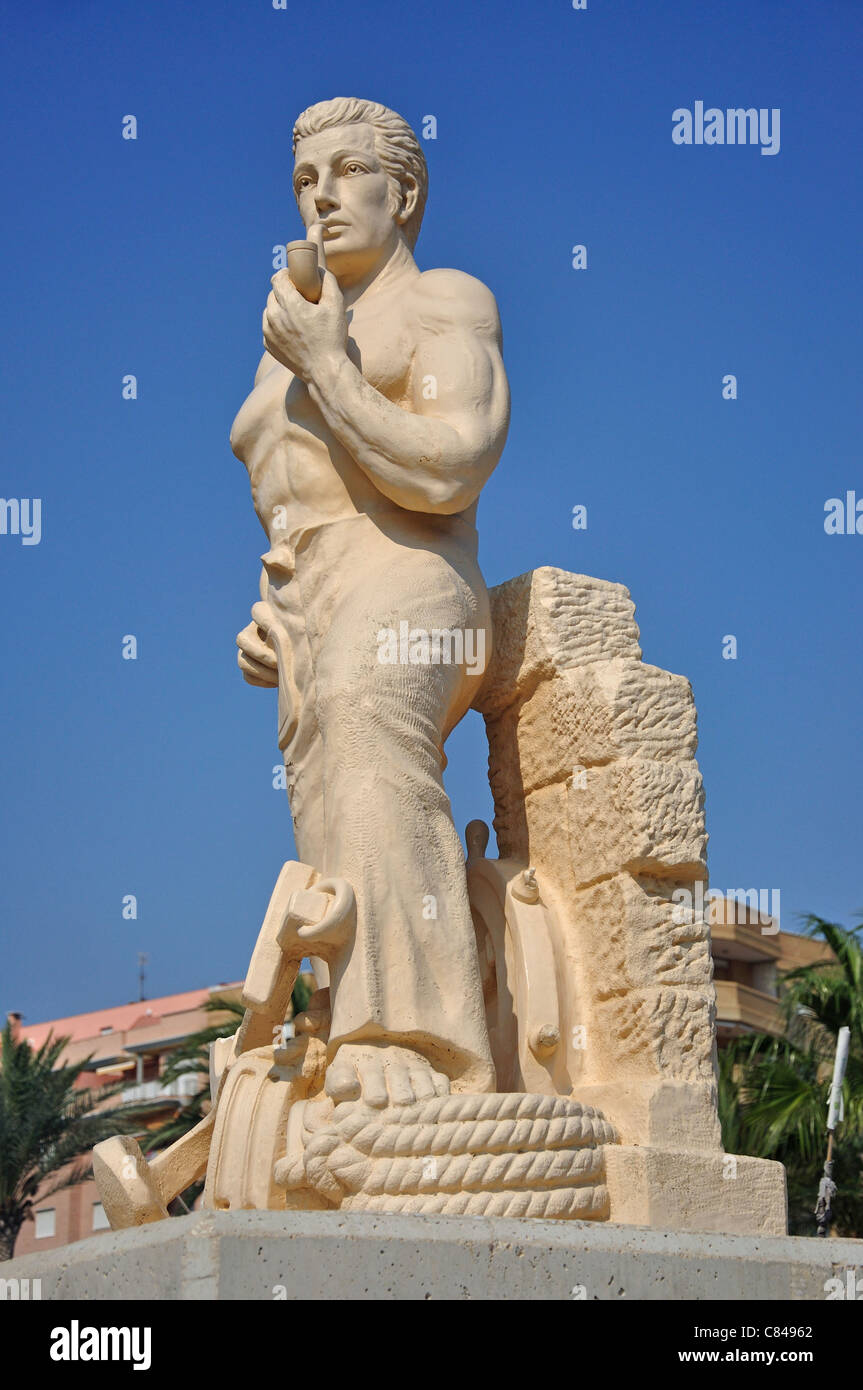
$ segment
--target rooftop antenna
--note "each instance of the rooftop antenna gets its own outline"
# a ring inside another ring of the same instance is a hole
[[[138,952],[138,959],[139,1002],[145,1000],[145,985],[146,967],[149,958],[147,954]]]

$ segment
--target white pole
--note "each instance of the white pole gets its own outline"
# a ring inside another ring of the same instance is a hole
[[[842,1098],[842,1089],[849,1051],[850,1037],[850,1027],[842,1026],[838,1034],[833,1074],[830,1090],[827,1123],[828,1138],[827,1155],[815,1210],[818,1237],[826,1237],[832,1217],[832,1200],[836,1192],[836,1186],[833,1180],[833,1138],[835,1129],[845,1116]]]
[[[850,1039],[850,1027],[844,1026],[839,1030],[829,1102],[827,1125],[828,1131],[834,1131],[837,1125],[844,1117],[844,1109],[842,1101],[842,1089],[849,1051]]]

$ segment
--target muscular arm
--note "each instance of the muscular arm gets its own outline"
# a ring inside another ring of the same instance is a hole
[[[346,354],[328,356],[317,363],[307,386],[331,431],[383,495],[406,509],[447,515],[465,510],[475,500],[500,457],[508,428],[509,392],[501,355],[501,334],[495,301],[489,290],[473,278],[452,270],[429,271],[412,285],[409,322],[416,335],[407,408],[390,402],[365,380]]]

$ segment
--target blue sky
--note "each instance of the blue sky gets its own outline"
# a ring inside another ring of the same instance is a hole
[[[243,684],[233,641],[255,598],[264,540],[227,433],[255,372],[273,246],[302,234],[291,191],[290,127],[306,104],[334,95],[365,95],[394,107],[415,126],[435,114],[438,140],[426,142],[431,194],[416,257],[421,267],[454,266],[483,278],[499,299],[513,403],[510,440],[480,506],[481,563],[491,584],[545,563],[625,583],[635,598],[645,660],[691,678],[697,700],[714,885],[780,888],[784,927],[806,910],[847,922],[861,907],[861,536],[826,536],[824,501],[863,488],[860,445],[860,16],[857,4],[738,0],[719,5],[590,0],[584,13],[556,3],[343,3],[274,10],[271,1],[49,3],[4,14],[2,179],[3,453],[0,495],[43,499],[41,544],[0,535],[3,750],[1,1005],[38,1021],[135,997],[137,951],[148,952],[151,996],[242,976],[279,865],[294,854],[286,795],[273,789],[275,696]],[[674,145],[671,112],[694,105],[781,109],[781,150]],[[491,812],[482,721],[473,714],[451,738],[447,779],[457,825]],[[139,399],[121,399],[123,374],[138,376]],[[122,636],[138,637],[138,661],[121,660]],[[588,246],[588,269],[572,270],[571,246]],[[573,505],[588,506],[588,530],[572,530]],[[738,376],[738,400],[722,400],[724,374]],[[123,895],[138,896],[138,920],[122,919]],[[121,139],[122,117],[137,116],[138,140]],[[724,635],[738,637],[738,660],[722,659]]]

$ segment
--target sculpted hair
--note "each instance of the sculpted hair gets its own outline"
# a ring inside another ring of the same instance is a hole
[[[367,123],[374,128],[376,152],[385,171],[401,190],[405,176],[409,175],[418,187],[417,207],[402,229],[412,249],[418,237],[427,195],[428,173],[424,154],[412,129],[402,117],[382,104],[356,98],[341,97],[317,103],[308,108],[298,117],[293,130],[293,150],[295,154],[299,140],[327,129],[354,123]]]

